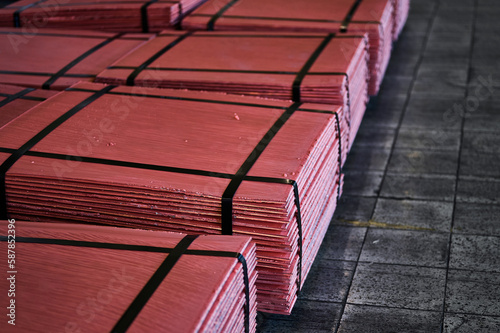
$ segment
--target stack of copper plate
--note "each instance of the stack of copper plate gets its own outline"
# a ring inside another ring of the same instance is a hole
[[[51,29],[40,29],[30,32],[26,29],[6,28],[0,28],[0,83],[12,84],[45,89],[63,89],[81,80],[93,81],[96,75],[112,63],[152,38],[153,34],[122,34],[88,31],[71,31]]]
[[[0,170],[4,183],[0,199],[7,217],[42,221],[58,220],[184,232],[190,234],[235,234],[252,236],[257,245],[259,278],[257,282],[259,309],[268,312],[289,313],[318,250],[335,208],[342,185],[340,169],[345,152],[343,139],[348,129],[340,106],[274,100],[210,93],[81,83],[55,96],[13,120],[0,130]]]
[[[350,138],[355,136],[366,108],[368,71],[366,38],[362,35],[314,33],[211,32],[172,32],[166,31],[118,61],[97,76],[96,82],[196,90],[215,91],[305,102],[325,103],[343,106],[346,111],[351,128]],[[344,52],[343,47],[347,43],[350,47],[349,52]]]
[[[1,321],[0,328],[1,332],[182,332],[256,332],[255,246],[248,237],[206,236],[188,236],[183,234],[119,228],[61,224],[1,221],[0,246],[7,256],[8,247],[15,253],[15,261],[6,262],[1,266],[11,279],[1,278],[0,287],[4,289],[8,306],[7,292],[13,280],[16,295],[9,299],[15,300],[15,326],[8,323],[9,318]],[[9,231],[15,230],[15,239]]]
[[[21,0],[0,9],[0,26],[7,27],[48,28],[81,29],[122,32],[140,32],[159,31],[174,26],[188,13],[206,0],[160,0],[156,1],[144,0],[90,0],[86,1],[74,0],[57,1],[53,0]]]
[[[409,13],[410,5],[410,0],[395,0],[394,12],[393,41],[397,40],[406,22]]]
[[[337,33],[367,33],[369,37],[370,50],[370,60],[369,64],[370,76],[369,94],[373,96],[377,93],[389,60],[392,44],[393,22],[393,0],[298,0],[294,1],[282,0],[209,0],[184,19],[182,23],[183,28],[194,30],[216,30],[289,31],[307,31]],[[344,43],[344,53],[350,53],[355,46],[349,43]]]
[[[26,88],[17,86],[0,84],[0,128],[32,107],[42,102],[48,98],[56,94],[58,92],[45,90],[39,90],[32,88]]]

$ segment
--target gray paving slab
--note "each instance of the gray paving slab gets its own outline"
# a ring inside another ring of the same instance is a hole
[[[446,267],[447,263],[447,258],[449,238],[448,233],[440,233],[423,231],[407,230],[393,230],[369,228],[364,245],[359,260],[364,262],[383,263],[398,264],[420,266]]]
[[[455,33],[470,34],[472,31],[472,15],[459,15],[461,16],[459,20],[455,19],[452,15],[444,15],[442,14],[437,17],[434,23],[432,28],[431,33],[438,32],[450,32]]]
[[[466,87],[454,81],[450,78],[440,78],[437,77],[433,78],[417,79],[414,84],[412,90],[412,94],[418,95],[424,97],[431,98],[437,96],[442,96],[444,95],[456,97],[460,97],[465,95]]]
[[[393,76],[404,76],[411,77],[416,69],[418,64],[418,56],[412,56],[414,57],[409,57],[409,59],[405,62],[390,62],[388,66],[386,71],[386,75]],[[406,28],[405,26],[405,30],[410,30]]]
[[[344,226],[340,225],[332,224],[329,229],[324,239],[319,253],[317,259],[343,260],[348,261],[357,261],[362,248],[367,228],[365,227]]]
[[[500,298],[500,273],[457,270],[451,269],[448,276],[445,310],[449,312],[480,315],[496,316],[500,316],[500,304],[498,301]]]
[[[476,150],[467,149],[463,149],[461,154],[460,173],[461,176],[474,176],[493,177],[500,178],[500,154],[494,153],[483,152]]]
[[[436,112],[432,113],[427,113],[421,112],[424,110],[406,112],[402,122],[401,127],[406,129],[429,130],[438,130],[436,131],[450,130],[459,131],[461,126],[461,117],[457,116],[453,111],[451,107],[440,113]]]
[[[378,116],[383,116],[383,114],[388,112],[397,114],[402,112],[405,106],[408,97],[404,94],[399,94],[395,95],[391,94],[381,94],[370,99],[370,100],[367,108],[365,114],[366,115],[374,114]],[[402,78],[397,76],[391,76],[386,74],[387,77],[391,77]],[[385,119],[382,119],[378,122],[383,123]],[[363,117],[363,124],[365,119]]]
[[[339,201],[339,205],[335,212],[334,218],[331,223],[335,223],[341,221],[367,221],[371,218],[375,206],[376,198],[369,198],[357,196],[349,196],[344,194]]]
[[[427,32],[429,24],[429,20],[430,18],[426,20],[419,17],[409,17],[405,25],[405,33],[412,34],[424,34]]]
[[[458,151],[460,146],[460,132],[452,130],[422,130],[401,128],[396,142],[396,148],[412,148],[419,149],[442,150]]]
[[[355,332],[372,333],[420,333],[439,332],[441,314],[438,312],[409,310],[393,308],[378,307],[347,304],[340,325],[338,332],[341,333]]]
[[[387,94],[393,96],[402,94],[406,97],[410,88],[411,83],[414,80],[410,77],[393,76],[383,82],[380,88],[380,94]]]
[[[464,131],[469,133],[478,131],[483,132],[487,131],[488,132],[493,132],[497,133],[500,132],[500,112],[496,113],[488,113],[474,114],[469,117],[465,119]],[[500,103],[500,101],[497,102]]]
[[[428,200],[445,201],[454,201],[455,183],[456,181],[454,176],[444,175],[425,175],[403,174],[387,174],[383,182],[380,192],[380,197],[390,198]]]
[[[495,178],[481,178],[467,177],[463,176],[458,180],[457,189],[457,201],[462,202],[494,204],[500,204],[500,180]]]
[[[463,148],[476,151],[481,152],[496,154],[500,154],[500,133],[482,132],[465,132],[463,140]]]
[[[452,314],[446,313],[444,320],[444,333],[469,333],[473,332],[490,333],[496,333],[500,332],[500,317],[482,316],[473,315],[465,314]]]
[[[476,34],[475,36],[473,48],[474,50],[474,56],[479,57],[495,57],[500,55],[500,49],[499,45],[500,41],[500,37],[495,34],[487,33],[489,34]]]
[[[433,32],[428,37],[428,41],[427,46],[425,50],[426,53],[431,53],[438,50],[445,50],[451,48],[457,48],[469,50],[471,46],[472,35],[458,33],[448,32]]]
[[[406,309],[425,310],[440,311],[442,307],[444,294],[446,273],[445,269],[381,264],[375,264],[359,263],[357,267],[347,301],[352,304],[394,307]]]
[[[381,128],[396,129],[399,125],[399,123],[403,107],[401,107],[401,110],[391,109],[385,109],[382,105],[371,112],[368,109],[363,119],[363,127],[376,128]]]
[[[309,333],[318,332],[331,332],[331,329],[336,326],[340,318],[340,314],[342,307],[342,303],[327,303],[323,302],[299,300],[294,308],[290,316],[282,315],[265,315],[266,320],[261,329],[267,332],[284,332],[282,333],[297,332]]]
[[[319,259],[313,266],[302,289],[299,299],[304,300],[335,302],[342,302],[346,295],[354,272],[355,263],[351,262],[323,259],[324,260]]]
[[[400,200],[379,198],[374,213],[373,220],[380,224],[387,224],[404,228],[429,230],[446,232],[450,230],[453,213],[453,202],[447,202],[422,201],[410,200]]]
[[[465,87],[467,83],[467,77],[463,71],[463,68],[467,66],[470,60],[469,58],[470,50],[465,50],[463,49],[450,47],[442,50],[431,50],[427,49],[418,70],[419,75],[418,79],[425,81],[437,80],[440,82],[449,82],[438,75],[446,72],[450,76],[454,71],[456,75],[461,75],[458,77],[450,77],[458,81],[454,82],[457,87]]]
[[[393,50],[392,57],[396,57],[399,59],[403,59],[414,58],[424,51],[424,47],[425,35],[404,35],[407,37],[397,41],[393,46]]]
[[[457,202],[455,209],[454,230],[457,233],[483,235],[500,236],[500,225],[499,221],[500,213],[500,205],[496,205],[480,204]]]
[[[406,128],[414,128],[418,130],[445,131],[453,131],[458,132],[461,127],[460,105],[464,102],[462,97],[441,97],[429,98],[410,98],[401,126],[406,130]]]
[[[388,167],[388,172],[393,174],[397,173],[416,174],[437,174],[456,175],[458,164],[458,153],[453,151],[420,150],[402,149],[395,149],[391,157]]]
[[[382,148],[391,149],[392,145],[395,138],[396,131],[394,129],[386,128],[376,128],[368,127],[364,124],[362,124],[358,133],[355,139],[354,144],[358,147],[363,147]]]
[[[362,124],[363,128],[371,128],[372,130],[376,128],[388,128],[393,130],[398,127],[400,118],[406,103],[407,95],[395,95],[389,94],[390,98],[384,98],[382,94],[380,98],[375,98],[370,101],[364,116]]]
[[[489,272],[495,272],[500,273],[500,237],[496,236],[462,235],[455,234],[452,236],[450,262],[450,268],[459,269],[475,270]]]
[[[291,322],[280,320],[274,320],[270,321],[266,321],[260,328],[257,332],[274,333],[288,333],[292,332],[297,333],[332,333],[331,329],[319,329],[315,327],[311,324],[309,320],[305,323],[297,322]]]
[[[352,171],[357,170],[361,171],[365,170],[376,171],[384,171],[387,165],[389,158],[390,153],[390,149],[384,148],[358,147],[357,145],[353,147],[349,153],[348,157],[344,166],[344,170],[348,170]]]
[[[380,186],[382,181],[383,175],[383,171],[349,171],[351,170],[345,172],[344,186],[343,193],[347,195],[354,196],[352,195],[361,196],[376,196],[380,190]]]

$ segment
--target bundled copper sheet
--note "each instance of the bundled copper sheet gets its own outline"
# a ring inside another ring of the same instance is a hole
[[[365,35],[309,33],[211,32],[171,32],[167,31],[116,62],[96,77],[96,82],[182,89],[214,91],[307,102],[342,105],[346,111],[351,129],[350,137],[354,138],[365,111],[367,99],[367,49]],[[348,51],[343,48],[346,43],[351,47]]]
[[[68,0],[61,1],[55,0],[21,0],[0,9],[0,26],[7,27],[48,28],[83,29],[122,32],[140,32],[159,31],[174,26],[188,13],[206,0],[160,0],[156,1],[144,0]]]
[[[255,246],[248,237],[208,236],[188,236],[184,234],[95,226],[24,222],[7,223],[3,220],[0,224],[0,247],[7,256],[9,246],[14,244],[15,262],[7,264],[7,259],[2,266],[10,279],[1,278],[0,286],[5,292],[3,300],[13,299],[15,308],[15,326],[7,322],[12,318],[6,317],[0,324],[0,331],[5,332],[189,332],[256,332]],[[12,281],[14,281],[15,297],[6,297]]]
[[[410,0],[395,0],[394,11],[394,16],[393,37],[393,41],[397,40],[406,22],[409,13],[410,5]]]
[[[257,245],[259,278],[257,282],[259,310],[289,314],[321,243],[341,193],[340,162],[346,159],[345,139],[348,129],[341,107],[337,106],[263,99],[211,93],[81,83],[55,96],[19,117],[0,130],[0,173],[6,176],[0,199],[7,217],[43,221],[58,220],[185,232],[191,234],[234,234],[252,236]]]
[[[151,38],[153,34],[121,34],[87,31],[72,31],[49,29],[38,29],[32,32],[26,29],[0,28],[0,83],[14,84],[30,87],[61,90],[79,81],[93,81],[96,75],[112,63]]]
[[[370,75],[369,95],[376,95],[389,61],[392,43],[393,23],[393,0],[297,0],[291,1],[285,0],[209,0],[197,9],[181,22],[184,29],[226,31],[230,30],[275,31],[299,31],[318,32],[368,34],[370,47],[370,59],[369,63]],[[353,45],[347,42],[344,46],[344,53],[352,51]]]
[[[33,107],[44,101],[48,98],[56,94],[58,92],[45,90],[39,90],[32,88],[26,88],[17,86],[0,84],[0,128],[10,121],[23,113],[32,107]]]

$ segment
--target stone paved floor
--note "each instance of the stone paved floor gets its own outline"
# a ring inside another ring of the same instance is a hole
[[[283,332],[317,333],[328,332],[426,332],[500,332],[500,0],[412,0],[410,16],[401,38],[396,44],[380,95],[371,102],[345,168],[345,188],[341,203],[291,317],[259,313],[259,329],[260,333]]]

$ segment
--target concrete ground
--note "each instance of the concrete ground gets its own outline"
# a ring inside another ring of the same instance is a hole
[[[259,314],[259,329],[260,333],[283,332],[317,333],[330,332],[394,332],[398,333],[409,332],[500,332],[500,0],[412,0],[410,15],[403,33],[394,47],[393,55],[379,97],[371,102],[345,168],[345,190],[338,210],[294,310],[291,316]]]

